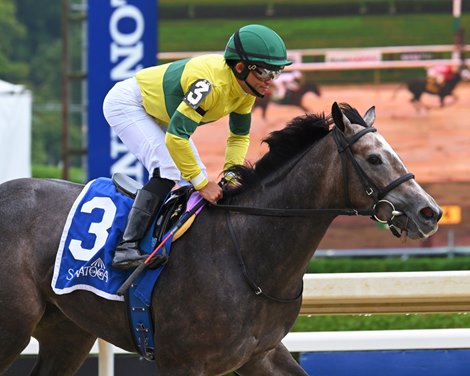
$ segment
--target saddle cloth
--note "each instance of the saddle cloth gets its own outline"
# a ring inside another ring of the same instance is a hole
[[[53,292],[60,295],[69,293],[76,290],[88,290],[104,298],[112,300],[124,300],[124,298],[115,294],[129,274],[127,270],[111,269],[112,259],[114,251],[125,228],[128,213],[132,205],[132,199],[117,191],[111,179],[100,178],[91,181],[86,185],[75,201],[68,215],[62,234],[55,262],[52,283]]]
[[[117,190],[111,179],[105,178],[99,178],[87,184],[75,201],[68,215],[62,234],[55,262],[51,286],[55,293],[61,295],[77,290],[86,290],[92,292],[101,297],[111,300],[123,301],[124,297],[117,295],[117,291],[133,270],[122,270],[112,267],[112,260],[115,249],[122,236],[133,199]],[[139,284],[146,291],[137,291],[146,303],[149,303],[150,295],[154,285],[163,268],[162,266],[155,269],[147,270],[142,277],[147,282]],[[153,225],[141,243],[141,247],[145,253],[151,253],[156,245],[156,239],[152,236],[153,230]],[[170,237],[164,246],[156,254],[166,251],[168,254],[173,237]]]

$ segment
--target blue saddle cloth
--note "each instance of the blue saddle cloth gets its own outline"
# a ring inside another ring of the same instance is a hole
[[[56,258],[52,282],[53,291],[60,295],[69,293],[76,290],[85,290],[90,291],[101,297],[111,300],[123,301],[124,297],[117,295],[117,291],[132,271],[116,269],[111,266],[115,248],[120,240],[126,224],[129,211],[133,203],[133,199],[119,192],[110,178],[99,178],[88,183],[77,198],[70,211],[64,227]],[[145,304],[150,305],[153,287],[163,268],[161,267],[152,270],[148,269],[140,278],[144,280],[137,285],[141,286],[134,292],[142,299]],[[149,253],[153,250],[156,242],[152,236],[153,226],[141,243],[141,247],[144,252]],[[170,251],[171,237],[165,246],[168,253]]]
[[[52,282],[53,291],[59,295],[78,290],[87,290],[101,297],[111,300],[124,301],[124,297],[117,294],[118,290],[134,270],[121,270],[112,267],[112,259],[116,248],[122,236],[133,201],[133,199],[117,190],[112,180],[107,178],[99,178],[87,184],[75,201],[66,220],[56,258]],[[148,360],[153,360],[155,350],[151,309],[152,291],[165,265],[161,265],[154,269],[147,268],[133,283],[127,292],[128,313],[131,331],[137,351]],[[148,254],[152,253],[158,240],[153,236],[155,221],[140,244],[141,250]],[[173,234],[170,230],[165,244],[157,251],[156,255],[163,252],[170,253]],[[189,201],[187,210],[203,198],[194,192]]]

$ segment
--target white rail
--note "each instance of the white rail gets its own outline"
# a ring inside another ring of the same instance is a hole
[[[301,332],[291,332],[284,338],[283,342],[290,352],[329,351],[364,351],[385,350],[454,349],[470,348],[470,329],[421,329],[417,330],[387,330],[375,331]],[[99,339],[93,347],[89,354],[100,354],[100,364],[102,354],[104,359],[115,354],[129,354],[128,352],[118,347],[109,344]],[[23,351],[22,355],[34,355],[38,353],[38,342],[33,338],[27,348]]]
[[[409,313],[450,312],[470,312],[470,271],[448,271],[441,272],[358,273],[336,274],[305,274],[304,279],[304,290],[301,314],[319,315],[332,314]],[[289,333],[283,342],[291,352],[319,351],[344,351],[410,349],[447,349],[470,348],[470,329],[438,329],[428,330],[368,331],[300,333]],[[101,340],[97,340],[90,354],[99,354],[99,376],[112,376],[114,372],[114,355],[127,352]],[[38,343],[33,338],[22,355],[38,354]]]
[[[434,65],[447,64],[460,64],[460,62],[455,56],[451,56],[447,59],[437,59],[428,57],[436,53],[452,54],[455,50],[455,46],[451,45],[433,45],[429,46],[402,46],[380,47],[352,48],[310,49],[296,49],[288,50],[288,57],[296,63],[286,67],[287,71],[291,70],[312,71],[341,70],[382,69],[395,69],[426,68]],[[163,62],[186,58],[210,53],[223,54],[223,51],[204,51],[190,52],[162,52],[158,53],[158,60]],[[327,61],[329,57],[336,55],[349,56],[350,60],[340,61]],[[402,59],[384,59],[384,55],[393,55],[395,54],[403,54]],[[306,61],[308,57],[320,57],[321,62],[310,62]],[[465,61],[470,64],[470,58]]]
[[[440,271],[438,272],[409,272],[375,273],[316,274],[305,274],[304,279],[304,290],[301,314],[350,314],[395,313],[466,312],[470,312],[470,271]]]

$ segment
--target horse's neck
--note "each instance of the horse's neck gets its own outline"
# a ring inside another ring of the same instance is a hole
[[[282,272],[283,281],[288,283],[290,278],[292,283],[302,276],[308,263],[335,216],[331,215],[318,214],[305,218],[287,217],[278,218],[255,216],[250,216],[239,220],[244,227],[244,231],[248,231],[252,236],[246,235],[242,248],[249,249],[251,254],[247,256],[253,264],[258,264],[261,269],[259,272],[266,280],[273,271]],[[276,175],[266,180],[265,184],[252,192],[238,204],[249,206],[268,208],[323,209],[337,205],[337,196],[335,180],[338,174],[333,167],[333,162],[328,160],[332,154],[331,148],[320,148],[311,152],[296,164],[289,164],[280,170]],[[275,178],[283,178],[279,181]]]
[[[460,82],[461,78],[460,74],[456,74],[448,81],[448,85],[449,89],[452,89]]]

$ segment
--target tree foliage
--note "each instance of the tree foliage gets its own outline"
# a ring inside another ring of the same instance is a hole
[[[18,21],[16,17],[16,7],[13,0],[2,0],[0,3],[0,34],[2,37],[2,41],[0,44],[0,79],[8,81],[21,81],[27,78],[29,72],[28,65],[24,60],[20,59],[18,47],[24,43],[27,38],[25,26]]]

